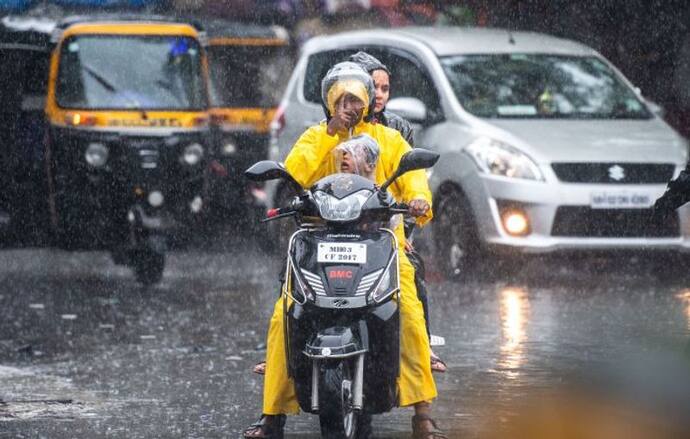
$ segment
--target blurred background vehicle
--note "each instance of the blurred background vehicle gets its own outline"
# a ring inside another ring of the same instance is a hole
[[[0,22],[0,76],[0,144],[4,146],[0,151],[0,184],[3,189],[0,198],[0,210],[4,210],[5,240],[12,243],[37,244],[44,240],[48,224],[47,202],[43,162],[45,128],[44,110],[51,48],[50,36],[56,25],[55,19],[46,17],[5,17]]]
[[[281,105],[282,123],[276,124],[271,152],[272,159],[283,159],[300,133],[323,118],[318,82],[329,66],[362,49],[377,57],[391,69],[392,97],[387,109],[417,124],[415,143],[442,153],[442,159],[431,175],[435,214],[432,226],[436,261],[447,274],[457,273],[476,264],[490,250],[518,253],[581,249],[686,249],[689,245],[690,215],[685,208],[661,224],[649,222],[651,204],[664,190],[666,182],[683,169],[688,158],[686,141],[659,117],[641,95],[604,57],[585,45],[540,34],[476,28],[404,28],[393,30],[362,31],[315,38],[306,43]],[[275,203],[281,202],[283,187],[276,187],[270,192]]]
[[[115,262],[132,267],[139,281],[145,284],[157,283],[162,277],[170,236],[198,229],[199,217],[206,204],[205,194],[209,145],[207,76],[205,53],[200,41],[200,31],[191,25],[160,17],[109,16],[104,18],[80,17],[61,21],[55,31],[56,43],[51,61],[46,107],[48,123],[45,155],[51,222],[58,246],[69,249],[103,249],[111,251]],[[132,62],[133,53],[140,56],[138,62]]]
[[[266,158],[268,153],[269,125],[274,116],[281,94],[292,68],[289,37],[284,27],[251,25],[216,19],[204,21],[204,27],[208,40],[209,75],[210,79],[212,143],[211,148],[210,179],[211,221],[225,223],[229,222],[238,223],[253,228],[257,227],[259,218],[263,218],[266,208],[265,193],[261,184],[248,182],[242,173],[254,163]]]

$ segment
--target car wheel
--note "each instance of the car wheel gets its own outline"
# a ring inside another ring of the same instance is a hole
[[[441,196],[435,207],[433,227],[433,232],[436,264],[444,275],[449,278],[455,278],[476,268],[480,253],[480,247],[476,229],[471,213],[469,204],[464,196],[454,189],[453,191]]]

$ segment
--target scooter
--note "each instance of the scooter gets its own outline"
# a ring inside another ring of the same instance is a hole
[[[398,177],[411,170],[429,168],[438,161],[438,154],[418,148],[404,154],[395,173],[379,188],[371,181],[356,174],[334,174],[321,179],[310,190],[304,190],[280,163],[269,161],[258,162],[244,173],[250,180],[261,181],[283,178],[299,193],[287,207],[271,210],[266,221],[294,216],[300,228],[290,238],[282,292],[285,296],[285,329],[289,376],[294,380],[298,402],[302,410],[319,416],[322,437],[351,439],[369,437],[371,415],[389,412],[397,403],[397,379],[400,367],[399,322],[398,296],[400,292],[398,246],[396,236],[389,227],[392,216],[408,212],[407,206],[396,202],[386,190]]]

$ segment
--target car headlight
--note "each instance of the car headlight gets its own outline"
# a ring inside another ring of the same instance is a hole
[[[182,158],[185,163],[191,166],[198,164],[202,160],[204,152],[203,148],[199,143],[194,143],[187,146],[184,150]]]
[[[369,190],[361,190],[342,199],[337,198],[320,191],[314,192],[314,199],[319,209],[320,214],[322,218],[328,221],[352,221],[360,217],[362,207],[373,192]]]
[[[480,137],[468,145],[465,150],[473,159],[482,171],[489,174],[512,178],[517,178],[535,180],[544,180],[543,175],[534,161],[528,156],[514,147],[499,141],[484,137]]]
[[[87,147],[85,153],[85,159],[88,164],[94,167],[100,167],[104,166],[107,161],[109,152],[108,148],[104,144],[100,143],[90,143]]]

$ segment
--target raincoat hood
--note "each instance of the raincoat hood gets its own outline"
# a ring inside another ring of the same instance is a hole
[[[350,56],[349,61],[353,62],[359,65],[366,71],[370,74],[376,70],[384,70],[390,77],[390,71],[383,63],[373,56],[363,51],[360,51]]]
[[[379,157],[379,147],[377,142],[370,136],[366,134],[361,134],[351,138],[337,146],[333,151],[336,159],[336,168],[340,170],[345,154],[348,154],[354,167],[351,171],[354,173],[369,179],[375,180],[376,165]]]
[[[365,107],[363,115],[365,121],[370,120],[375,103],[375,90],[373,81],[367,72],[357,64],[352,62],[341,62],[332,67],[326,74],[323,79],[321,84],[322,100],[327,119],[330,119],[335,112],[335,107],[336,103],[344,94],[349,93],[357,97],[365,103]]]

